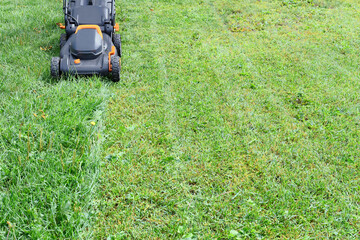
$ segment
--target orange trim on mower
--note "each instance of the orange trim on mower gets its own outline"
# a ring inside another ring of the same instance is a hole
[[[97,25],[79,25],[76,30],[75,35],[79,30],[84,29],[96,29],[98,33],[101,37],[103,40],[103,35],[101,30],[99,26]]]
[[[115,48],[116,47],[112,46],[112,50],[110,51],[108,56],[109,60],[109,72],[113,72],[112,71],[111,56],[114,55],[115,55]]]
[[[119,24],[117,22],[114,27],[114,29],[117,33],[119,30]]]

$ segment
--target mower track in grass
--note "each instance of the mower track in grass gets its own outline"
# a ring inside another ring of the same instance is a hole
[[[110,99],[106,125],[107,140],[103,157],[107,160],[102,172],[102,195],[96,232],[97,239],[183,239],[330,238],[353,239],[359,237],[359,111],[359,42],[356,33],[360,28],[356,10],[359,6],[356,1],[227,1],[218,0],[198,1],[134,1],[122,1],[118,17],[123,20],[123,37],[124,59],[122,88],[113,87],[116,94]]]
[[[61,2],[37,0],[33,1],[0,1],[0,148],[0,239],[92,239],[96,207],[95,196],[98,192],[98,177],[100,169],[100,154],[103,137],[103,117],[109,95],[108,84],[95,77],[87,79],[63,78],[57,82],[51,79],[49,69],[51,56],[58,55],[60,31],[55,24],[63,19]]]

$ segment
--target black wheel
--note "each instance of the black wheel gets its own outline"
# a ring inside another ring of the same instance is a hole
[[[114,34],[113,37],[113,42],[119,55],[120,58],[122,56],[121,41],[121,35],[119,34]]]
[[[60,49],[66,44],[67,40],[67,35],[65,34],[61,34],[60,39]]]
[[[111,58],[112,70],[111,74],[111,78],[113,82],[119,82],[120,80],[121,63],[120,57],[116,56],[112,56]]]
[[[60,58],[58,57],[53,57],[51,61],[51,76],[54,78],[59,78],[61,74],[60,71]]]

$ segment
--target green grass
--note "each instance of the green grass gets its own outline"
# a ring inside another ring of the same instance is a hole
[[[98,177],[100,169],[100,152],[103,126],[102,119],[109,93],[107,83],[95,78],[91,79],[72,79],[55,82],[51,80],[49,70],[49,61],[51,57],[59,54],[58,40],[60,32],[54,23],[61,21],[61,3],[38,1],[1,1],[0,6],[1,43],[0,48],[0,192],[0,239],[72,239],[89,238],[93,236],[92,229],[94,224]],[[39,17],[36,12],[42,12]],[[97,125],[92,125],[93,120]]]
[[[122,83],[110,84],[107,79],[85,78],[52,81],[49,75],[49,59],[59,53],[58,41],[61,31],[53,24],[62,21],[61,1],[34,0],[16,1],[3,0],[0,4],[0,238],[19,239],[319,239],[359,239],[360,220],[359,139],[360,135],[359,64],[360,3],[354,0],[305,1],[285,0],[239,1],[231,0],[117,1],[117,18],[120,23],[123,43]]]
[[[102,239],[112,233],[113,239],[170,239],[301,238],[358,238],[359,230],[359,87],[359,19],[357,15],[358,3],[354,1],[253,1],[231,1],[209,0],[202,1],[123,1],[120,14],[125,31],[123,35],[124,45],[123,86],[114,90],[117,94],[110,100],[106,131],[109,137],[104,155],[108,161],[102,172],[103,187],[97,236]]]

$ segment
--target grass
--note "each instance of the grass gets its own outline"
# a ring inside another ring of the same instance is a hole
[[[55,8],[53,3],[39,0],[35,1],[1,1],[0,6],[1,18],[0,73],[0,217],[0,239],[70,239],[91,238],[93,234],[91,230],[95,219],[95,196],[97,192],[97,182],[100,166],[100,151],[102,139],[101,134],[103,129],[102,118],[108,96],[108,84],[97,79],[72,79],[55,82],[50,79],[49,64],[50,57],[58,55],[59,49],[58,45],[59,31],[54,23],[61,21],[61,3],[57,0]],[[42,17],[35,17],[34,12],[43,12]],[[90,122],[96,122],[94,127]]]
[[[104,152],[107,162],[102,173],[103,190],[97,234],[99,239],[111,235],[116,239],[172,239],[315,238],[357,238],[359,226],[359,109],[359,50],[359,17],[355,15],[359,5],[356,1],[234,1],[209,0],[205,1],[132,1],[122,2],[120,17],[123,21],[124,56],[123,87],[115,89],[117,94],[110,99],[106,131],[109,137]]]
[[[122,83],[116,84],[95,78],[52,81],[49,76],[49,59],[60,51],[57,45],[60,32],[53,23],[62,21],[60,1],[48,2],[43,0],[7,1],[0,2],[0,155],[0,236],[4,239],[201,239],[319,239],[359,239],[360,220],[359,213],[359,88],[359,3],[353,0],[307,1],[274,0],[252,1],[221,0],[165,1],[134,0],[117,2],[118,20],[122,25],[123,55]]]

